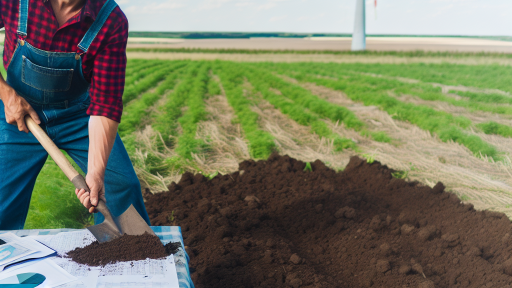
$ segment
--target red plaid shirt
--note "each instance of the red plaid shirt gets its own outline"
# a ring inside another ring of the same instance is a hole
[[[87,111],[88,115],[104,116],[120,123],[123,108],[122,97],[124,90],[126,60],[126,49],[128,34],[128,20],[120,8],[116,7],[92,43],[87,53],[82,56],[83,72],[86,80],[91,83],[90,90],[91,104]],[[60,29],[58,22],[55,17],[50,2],[45,0],[31,0],[29,8],[27,38],[28,43],[42,50],[56,52],[80,52],[78,45],[98,14],[106,0],[86,0],[86,4],[79,13],[71,18]],[[5,38],[3,62],[6,69],[15,50],[17,37],[19,1],[15,0],[0,0],[0,28],[5,26]]]

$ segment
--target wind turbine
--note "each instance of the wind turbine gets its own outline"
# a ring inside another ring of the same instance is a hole
[[[365,4],[366,0],[356,0],[356,10],[354,30],[352,37],[352,41],[351,50],[354,51],[364,51],[366,48],[366,41],[365,18]],[[376,0],[375,3],[376,5]]]

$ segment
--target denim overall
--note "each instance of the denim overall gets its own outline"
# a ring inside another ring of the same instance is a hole
[[[81,55],[77,53],[48,52],[36,48],[26,42],[29,0],[20,0],[18,32],[18,43],[7,70],[7,82],[21,96],[26,99],[38,114],[41,121],[41,126],[60,149],[64,149],[86,174],[87,172],[89,139],[88,127],[89,117],[86,113],[90,102],[88,91],[90,85],[83,77]],[[17,127],[6,122],[3,102],[0,100],[0,230],[8,230],[23,229],[29,207],[31,195],[36,179],[48,156],[46,152],[33,135],[18,131]],[[149,218],[144,205],[139,182],[129,157],[118,134],[105,171],[105,181],[106,203],[114,216],[121,215],[132,203],[149,225]],[[78,46],[85,53],[113,10],[117,5],[115,1],[108,0]],[[102,214],[95,214],[94,220],[97,225],[104,221]],[[64,205],[56,201],[55,205]],[[52,195],[46,195],[51,199]]]

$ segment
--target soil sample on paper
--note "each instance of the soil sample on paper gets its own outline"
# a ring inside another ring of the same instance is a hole
[[[108,242],[103,243],[95,242],[83,248],[78,248],[67,253],[67,256],[77,263],[92,266],[101,266],[118,262],[144,260],[148,258],[153,259],[157,259],[164,258],[172,254],[176,253],[181,245],[180,243],[170,243],[164,246],[156,235],[146,234],[139,236],[126,235]]]

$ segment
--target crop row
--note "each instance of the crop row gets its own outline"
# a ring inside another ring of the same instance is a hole
[[[123,110],[122,120],[119,126],[118,130],[121,137],[129,134],[137,130],[142,119],[145,115],[148,108],[155,104],[166,92],[174,88],[175,85],[184,68],[179,65],[167,75],[164,81],[157,86],[154,91],[143,93],[137,101],[131,101]]]
[[[302,106],[301,108],[285,109],[293,113],[284,113],[301,124],[311,121],[307,121],[306,111],[310,111],[310,115],[316,119],[309,119],[314,123],[312,127],[315,133],[322,137],[330,138],[326,129],[325,122],[321,121],[322,118],[331,120],[334,123],[343,123],[346,127],[359,131],[362,135],[370,137],[379,142],[391,142],[391,138],[384,132],[374,132],[368,131],[365,124],[351,111],[345,107],[337,105],[322,99],[312,93],[299,85],[290,83],[264,69],[256,69],[251,78],[251,83],[259,83],[260,92],[270,98],[281,97],[272,92],[271,88],[277,89],[283,97],[287,98],[283,104],[287,106],[292,105],[290,101],[293,101],[294,105]],[[294,111],[304,114],[304,118],[297,114],[292,116]],[[341,143],[337,139],[335,142]],[[285,104],[286,101],[291,104]],[[342,147],[337,148],[342,149]]]
[[[325,64],[325,66],[335,67],[339,70],[348,70],[367,73],[373,73],[383,75],[416,79],[423,82],[438,83],[456,86],[463,85],[471,87],[476,87],[484,89],[492,88],[501,90],[512,93],[512,67],[504,65],[455,65],[447,63],[439,64],[410,63],[406,64],[364,64],[359,63],[355,64]]]
[[[174,62],[169,65],[158,65],[155,67],[151,68],[144,73],[148,73],[132,85],[125,86],[123,97],[123,102],[125,106],[127,104],[134,99],[142,93],[150,89],[155,86],[158,82],[162,81],[170,72],[179,67],[185,66],[186,62],[182,61],[178,62]]]
[[[290,118],[299,124],[310,127],[311,131],[321,137],[331,140],[336,151],[341,151],[348,148],[355,148],[355,144],[352,140],[344,138],[333,132],[331,128],[318,116],[313,112],[321,112],[328,113],[323,108],[342,108],[342,107],[330,105],[325,107],[322,107],[324,103],[319,99],[308,99],[310,95],[301,88],[295,85],[286,83],[280,79],[275,79],[275,76],[259,70],[247,71],[245,74],[250,82],[254,87],[256,91],[260,92],[264,99]],[[343,110],[341,115],[332,115],[344,123],[347,122],[359,128],[364,125],[355,116]],[[270,88],[281,89],[280,91],[274,91]],[[340,111],[330,111],[335,113]]]
[[[363,80],[367,83],[372,83],[373,86],[382,90],[393,91],[394,94],[403,95],[412,95],[428,101],[442,101],[456,106],[465,108],[469,111],[482,111],[500,114],[512,115],[512,106],[507,105],[512,103],[512,98],[504,95],[496,94],[486,94],[471,92],[458,92],[458,94],[465,96],[463,100],[460,100],[442,93],[442,89],[438,87],[434,87],[430,84],[422,83],[407,83],[394,79],[389,79],[370,76],[360,75]],[[491,121],[475,125],[475,127],[487,134],[493,134],[500,135],[504,137],[512,137],[512,127]],[[337,77],[357,76],[351,71],[344,70],[340,72],[324,74]],[[471,122],[467,118],[466,122]],[[493,101],[498,103],[494,105]]]
[[[168,97],[164,104],[160,106],[157,113],[153,116],[153,128],[161,134],[167,146],[172,147],[176,144],[175,142],[176,130],[178,127],[178,120],[182,115],[182,109],[185,105],[192,86],[200,68],[204,64],[201,62],[193,62],[187,66],[187,67],[183,78]]]
[[[236,117],[235,121],[240,123],[244,133],[245,138],[248,142],[250,156],[257,159],[266,159],[271,153],[275,151],[276,147],[273,136],[269,133],[260,129],[259,122],[259,115],[251,109],[256,104],[246,96],[244,92],[245,70],[239,65],[234,65],[228,62],[216,62],[213,70],[215,74],[219,75],[228,102],[235,112]]]
[[[161,62],[154,60],[150,60],[150,61],[142,59],[129,59],[127,63],[126,69],[126,73],[125,83],[126,82],[132,79],[130,78],[133,73],[140,72],[145,69],[156,65],[157,64],[161,64]]]
[[[169,65],[169,63],[165,63],[153,61],[146,61],[148,62],[136,63],[132,66],[127,66],[125,81],[125,88],[126,88],[148,75],[161,69]]]
[[[178,155],[184,159],[192,160],[192,154],[197,154],[205,149],[206,145],[203,139],[198,139],[196,138],[198,123],[203,120],[205,120],[206,114],[204,99],[208,90],[208,83],[210,79],[208,75],[210,66],[204,63],[200,68],[189,90],[189,93],[185,104],[187,108],[178,120],[180,124],[182,132],[178,139],[175,150]]]
[[[326,65],[322,66],[318,65],[301,64],[285,69],[281,69],[281,71],[302,81],[307,81],[345,92],[350,99],[362,102],[366,105],[375,105],[386,111],[396,119],[410,122],[425,130],[429,131],[438,135],[441,140],[446,141],[455,141],[465,146],[476,155],[480,154],[491,157],[495,159],[499,159],[499,154],[495,147],[484,141],[480,137],[470,134],[464,130],[472,126],[472,122],[468,119],[464,117],[455,117],[449,113],[438,111],[425,105],[416,105],[409,103],[405,103],[389,95],[389,91],[393,91],[397,83],[392,80],[344,72],[337,69],[330,69]]]

